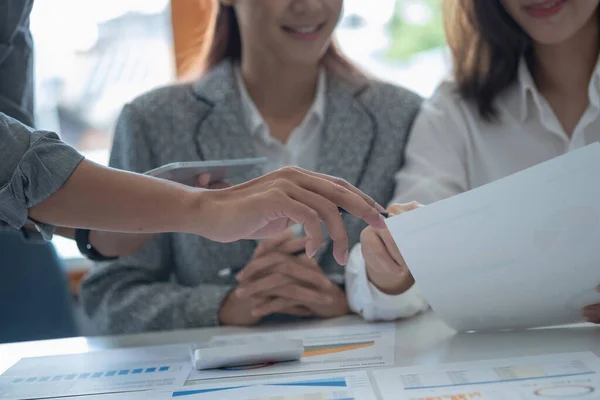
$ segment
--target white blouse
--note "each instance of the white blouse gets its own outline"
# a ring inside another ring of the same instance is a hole
[[[269,128],[250,96],[245,85],[239,66],[235,70],[236,80],[242,103],[242,109],[244,121],[252,137],[257,157],[264,157],[268,159],[264,169],[265,174],[287,166],[295,166],[312,171],[316,170],[325,116],[326,98],[326,74],[324,69],[320,70],[315,98],[311,107],[300,125],[293,130],[285,145],[280,142],[271,135]]]
[[[413,128],[406,151],[406,165],[397,173],[395,196],[392,203],[404,203],[412,201],[428,204],[461,193],[522,170],[586,145],[600,140],[600,62],[589,83],[589,106],[581,118],[571,136],[567,134],[550,106],[537,89],[526,63],[522,61],[519,68],[517,82],[497,98],[498,123],[488,123],[481,118],[475,105],[460,98],[455,83],[451,81],[443,82],[432,98],[425,102]],[[411,316],[428,308],[428,304],[416,285],[401,295],[393,296],[384,294],[368,281],[359,244],[352,249],[346,272],[346,288],[351,309],[360,314],[367,320],[390,320]]]

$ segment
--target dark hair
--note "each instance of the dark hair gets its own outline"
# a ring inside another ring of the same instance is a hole
[[[242,57],[242,46],[240,30],[235,10],[232,6],[227,6],[219,4],[213,33],[210,44],[210,49],[206,57],[203,70],[207,71],[213,68],[225,60],[240,61]],[[330,70],[351,82],[358,83],[362,83],[367,81],[367,76],[343,54],[335,40],[332,40],[324,56],[323,61],[324,65]]]
[[[531,67],[535,67],[531,56],[531,39],[507,12],[499,0],[445,0],[445,27],[448,43],[452,53],[453,73],[458,86],[459,94],[464,98],[475,103],[482,118],[489,121],[494,119],[497,115],[494,102],[498,95],[516,81],[520,61],[523,56],[527,57]]]

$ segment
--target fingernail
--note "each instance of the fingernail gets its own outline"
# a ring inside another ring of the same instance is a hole
[[[243,298],[247,294],[247,290],[243,289],[237,289],[236,292],[236,296],[239,298]]]
[[[324,278],[323,283],[326,288],[329,288],[333,286],[333,284],[329,279],[325,279]]]

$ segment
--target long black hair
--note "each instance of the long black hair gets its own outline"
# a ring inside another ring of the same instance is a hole
[[[497,115],[494,103],[497,96],[516,81],[521,58],[525,56],[531,62],[531,39],[507,12],[499,0],[445,0],[445,26],[448,43],[452,53],[453,65],[453,73],[462,97],[475,103],[482,118],[492,120]]]

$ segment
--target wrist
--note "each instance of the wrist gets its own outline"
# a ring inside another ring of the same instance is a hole
[[[102,231],[91,230],[89,233],[89,237],[88,241],[90,245],[94,248],[101,254],[104,256],[116,256],[116,254],[109,254],[112,253],[105,248],[106,244],[106,240],[102,236]]]
[[[103,252],[94,247],[91,241],[91,233],[95,232],[87,229],[75,229],[75,240],[78,248],[82,255],[86,256],[89,260],[101,262],[104,261],[110,261],[119,258],[115,256],[107,256],[103,254]]]
[[[205,237],[209,237],[210,222],[208,206],[212,203],[212,196],[210,190],[185,187],[180,199],[180,206],[178,210],[176,221],[177,226],[175,227],[174,231],[200,235]]]
[[[397,275],[389,273],[374,271],[366,264],[366,271],[368,280],[379,290],[383,293],[389,295],[398,295],[402,294],[411,288],[414,283],[414,279],[408,270],[401,275]]]
[[[242,325],[236,319],[235,307],[236,299],[231,296],[235,296],[235,288],[228,292],[220,306],[218,313],[219,324],[224,326],[231,325]]]

